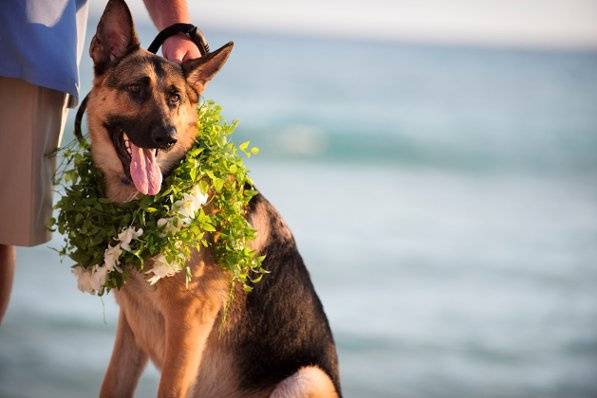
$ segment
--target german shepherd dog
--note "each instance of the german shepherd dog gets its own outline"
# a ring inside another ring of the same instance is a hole
[[[149,358],[161,370],[158,397],[341,397],[336,349],[328,321],[290,231],[278,213],[260,193],[251,199],[246,217],[258,233],[250,246],[261,255],[266,255],[263,265],[269,272],[250,294],[238,291],[223,323],[223,310],[230,288],[230,277],[214,262],[208,250],[194,253],[191,258],[192,280],[186,288],[183,273],[163,280],[151,287],[142,274],[132,272],[123,288],[114,292],[120,311],[116,338],[110,363],[101,387],[101,397],[130,397]],[[129,9],[122,0],[109,0],[90,46],[95,75],[88,103],[88,123],[93,161],[104,174],[107,198],[115,202],[126,202],[142,195],[153,195],[160,191],[163,176],[182,159],[196,138],[196,107],[206,85],[221,68],[231,53],[234,43],[229,43],[204,57],[176,64],[140,48]]]

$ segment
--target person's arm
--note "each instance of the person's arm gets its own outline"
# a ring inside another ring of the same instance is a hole
[[[155,25],[160,31],[169,26],[175,23],[190,23],[190,19],[186,0],[144,0],[145,5]],[[190,59],[199,58],[200,54],[199,50],[193,42],[181,34],[181,35],[172,36],[165,41],[162,47],[162,51],[164,55],[168,60],[179,63]]]

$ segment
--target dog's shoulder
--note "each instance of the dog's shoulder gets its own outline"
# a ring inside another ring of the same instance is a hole
[[[274,207],[259,191],[251,200],[247,209],[248,219],[257,232],[257,236],[252,243],[252,249],[261,252],[273,245],[278,249],[286,248],[291,250],[296,247],[293,235],[281,216]]]

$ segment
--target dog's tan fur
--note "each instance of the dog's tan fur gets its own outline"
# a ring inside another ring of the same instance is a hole
[[[206,253],[195,254],[191,260],[193,278],[187,290],[182,273],[163,280],[154,287],[150,287],[143,276],[139,274],[134,275],[121,290],[116,293],[116,298],[121,308],[118,331],[114,353],[103,384],[101,396],[110,397],[124,396],[126,389],[122,389],[114,380],[125,366],[128,372],[137,373],[129,364],[123,365],[121,357],[143,358],[146,354],[162,372],[159,393],[159,397],[184,397],[195,383],[205,346],[228,293],[228,278],[213,262]],[[144,365],[144,359],[134,362],[141,370]],[[129,340],[129,345],[119,344],[120,338]],[[210,347],[210,352],[216,350],[217,338]],[[209,385],[218,383],[202,379]],[[129,336],[128,329],[132,331]]]
[[[149,358],[161,372],[158,397],[233,397],[248,396],[246,391],[241,391],[234,354],[226,343],[226,328],[233,324],[244,299],[244,292],[238,292],[234,304],[228,311],[229,321],[223,325],[220,318],[229,293],[229,277],[213,260],[208,250],[193,253],[189,264],[192,271],[192,279],[187,289],[183,273],[161,280],[154,286],[150,286],[145,275],[137,272],[130,275],[124,287],[114,293],[120,309],[116,340],[111,360],[101,387],[101,397],[130,397]],[[105,125],[106,115],[115,114],[142,119],[150,112],[161,112],[168,116],[178,131],[176,144],[170,151],[159,153],[158,159],[161,170],[168,170],[191,147],[196,135],[196,103],[207,82],[222,66],[231,50],[230,45],[204,65],[184,64],[185,74],[181,73],[181,67],[175,64],[166,64],[161,78],[146,60],[155,56],[142,49],[135,49],[108,71],[96,75],[88,104],[88,123],[92,144],[91,150],[95,164],[104,173],[107,198],[115,202],[126,202],[139,195],[134,186],[123,180],[124,170]],[[248,393],[254,397],[265,397],[274,392],[274,397],[332,397],[337,395],[329,378],[322,370],[303,368],[277,386]],[[130,35],[129,41],[137,41],[133,31],[127,32],[127,24],[118,21],[131,18],[122,0],[110,0],[90,49],[96,65],[109,62],[111,58],[106,59],[110,38]],[[272,214],[277,214],[270,204],[261,203],[255,209],[250,220],[257,231],[257,236],[251,247],[258,252],[267,242],[271,231],[274,227],[289,240],[293,237],[279,216],[273,218],[276,225],[272,225]],[[136,104],[122,88],[142,77],[150,80],[152,107]],[[175,111],[167,107],[163,87],[176,87],[181,94],[181,105]],[[123,55],[112,49],[116,56]]]

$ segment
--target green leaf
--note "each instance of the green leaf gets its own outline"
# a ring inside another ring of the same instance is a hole
[[[215,179],[213,182],[214,190],[215,188],[216,192],[221,192],[222,188],[224,184],[224,180],[220,179]]]
[[[253,184],[240,155],[249,156],[259,154],[259,148],[250,146],[250,141],[245,141],[237,147],[228,138],[238,126],[237,122],[227,123],[221,116],[221,107],[212,101],[206,101],[198,109],[197,138],[192,147],[181,161],[164,180],[161,192],[154,196],[144,196],[123,204],[113,203],[105,198],[102,173],[94,167],[88,141],[61,149],[64,160],[64,171],[53,178],[62,185],[64,194],[56,203],[57,216],[50,224],[64,235],[65,241],[59,252],[86,268],[102,263],[104,251],[108,244],[115,244],[118,233],[128,227],[144,229],[142,237],[131,242],[132,252],[124,252],[121,257],[124,273],[111,272],[101,294],[123,286],[129,269],[144,270],[146,259],[162,254],[182,271],[186,272],[186,281],[190,281],[189,270],[185,266],[193,251],[203,247],[210,250],[217,263],[231,275],[233,285],[238,284],[249,293],[253,284],[259,282],[267,272],[262,266],[263,256],[259,256],[246,245],[255,237],[255,232],[245,218],[247,206],[257,191],[244,189],[245,184]],[[183,227],[182,219],[173,203],[180,203],[197,183],[203,192],[210,192],[208,215],[201,209],[188,225],[176,232],[165,233],[165,228],[157,228],[157,221],[162,218],[170,220],[177,228]]]
[[[239,148],[244,152],[246,152],[249,145],[250,145],[250,141],[245,141],[239,145]]]

